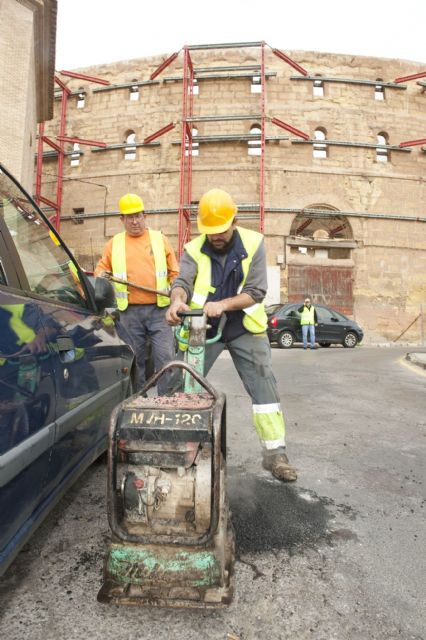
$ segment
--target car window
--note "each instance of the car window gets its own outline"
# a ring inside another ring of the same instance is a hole
[[[279,304],[273,304],[265,307],[265,311],[267,315],[270,315],[278,313],[281,307],[281,305]]]
[[[330,310],[324,307],[315,307],[317,314],[318,320],[321,322],[331,322],[333,317],[335,317],[333,312]]]
[[[282,309],[281,316],[284,317],[296,318],[300,318],[300,314],[297,309],[297,306],[293,306],[291,307],[287,307]]]
[[[348,320],[348,318],[342,314],[336,311],[333,311],[333,313],[337,318],[338,320],[347,322]]]
[[[0,285],[7,285],[7,280],[5,272],[3,268],[3,264],[1,258],[0,260]]]
[[[27,278],[30,291],[54,300],[76,304],[87,307],[84,290],[80,283],[77,268],[66,252],[57,235],[48,227],[31,202],[25,195],[4,173],[0,172],[0,216],[2,216],[21,259],[22,265]]]

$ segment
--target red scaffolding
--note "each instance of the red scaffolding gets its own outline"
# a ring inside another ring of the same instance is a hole
[[[201,68],[198,75],[191,56],[191,52],[199,50],[241,48],[251,47],[259,49],[259,64],[251,67],[252,71],[247,74],[242,74],[242,77],[255,76],[260,78],[260,114],[256,115],[260,122],[259,200],[259,204],[253,206],[258,213],[260,233],[264,231],[265,207],[265,158],[266,120],[304,139],[309,139],[308,135],[276,118],[269,118],[266,114],[266,83],[265,54],[266,42],[236,43],[183,46],[182,108],[179,201],[178,248],[179,256],[182,252],[184,244],[190,239],[191,229],[192,194],[192,173],[194,102],[194,81],[203,77]],[[307,71],[297,63],[279,50],[271,48],[272,53],[303,75],[307,75]],[[162,73],[178,56],[179,51],[168,57],[150,76],[151,81]],[[174,125],[172,123],[159,131],[158,135],[170,130]],[[230,68],[233,71],[247,68],[239,66]],[[213,77],[238,77],[233,74],[225,76],[218,75]],[[218,67],[219,72],[227,69]],[[219,116],[213,119],[221,120]]]
[[[55,75],[55,83],[61,88],[61,103],[59,129],[59,135],[56,137],[57,143],[49,137],[45,135],[45,123],[39,123],[36,169],[36,186],[34,198],[39,205],[42,203],[54,211],[54,214],[50,215],[49,218],[55,228],[59,231],[60,225],[62,202],[64,173],[63,169],[65,154],[65,144],[68,143],[101,147],[105,147],[107,144],[98,141],[66,136],[67,112],[68,100],[71,94],[70,90],[62,81],[59,77]],[[57,153],[57,171],[55,176],[56,182],[56,199],[52,200],[42,195],[42,183],[44,148],[44,144],[46,144]],[[86,81],[104,85],[110,85],[109,81],[69,71],[60,71],[61,75]]]

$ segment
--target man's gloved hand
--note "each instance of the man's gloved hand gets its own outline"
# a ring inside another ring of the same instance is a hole
[[[111,271],[102,271],[99,275],[99,277],[104,277],[102,278],[110,279],[112,275],[113,275]]]

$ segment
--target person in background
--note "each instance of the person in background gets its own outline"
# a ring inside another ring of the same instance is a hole
[[[170,285],[178,273],[178,264],[173,250],[168,240],[161,231],[153,230],[146,226],[143,200],[136,194],[128,193],[119,200],[120,218],[125,231],[115,235],[106,245],[95,270],[95,276],[112,275],[117,278],[160,291],[168,291]],[[157,371],[174,358],[174,339],[172,331],[165,319],[165,309],[169,304],[169,297],[114,282],[121,322],[130,337],[136,356],[139,388],[146,382],[145,368],[147,340],[150,340],[155,371]],[[159,378],[157,387],[159,395],[165,395],[169,383],[170,371]]]
[[[315,307],[311,305],[311,301],[309,297],[305,297],[304,305],[298,308],[298,312],[301,313],[300,323],[301,323],[303,342],[303,348],[306,350],[308,346],[308,333],[309,331],[310,345],[310,349],[315,349],[315,327],[318,323],[317,314]]]
[[[180,274],[173,283],[171,291],[171,302],[165,316],[170,325],[178,325],[181,321],[178,313],[193,308],[203,308],[212,328],[208,332],[208,338],[216,334],[221,315],[226,314],[226,320],[220,341],[207,345],[205,357],[205,375],[209,371],[219,354],[227,347],[244,386],[251,398],[253,422],[262,445],[263,465],[275,477],[284,482],[297,480],[296,470],[288,461],[285,446],[285,426],[276,382],[272,369],[270,344],[266,334],[267,319],[263,303],[267,288],[266,253],[262,234],[236,225],[237,208],[229,194],[221,189],[211,189],[200,199],[197,222],[200,235],[185,245],[180,265]]]

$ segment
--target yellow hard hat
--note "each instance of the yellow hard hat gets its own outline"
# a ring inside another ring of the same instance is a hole
[[[135,194],[129,193],[120,198],[119,203],[119,209],[121,214],[124,215],[136,214],[137,213],[144,212],[144,204],[142,198]]]
[[[199,233],[213,234],[222,233],[230,227],[237,212],[237,208],[231,197],[226,191],[219,189],[212,189],[203,195],[199,202],[197,222]]]

